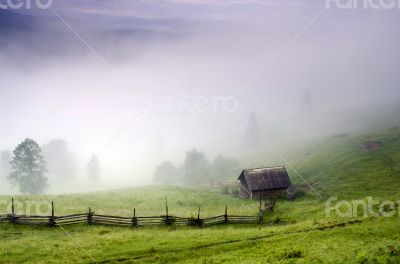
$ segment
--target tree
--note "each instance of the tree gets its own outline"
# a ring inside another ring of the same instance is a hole
[[[238,162],[234,159],[230,158],[226,158],[222,155],[218,155],[214,160],[212,164],[212,173],[213,179],[218,181],[231,180],[236,180],[236,179],[240,173],[240,166]]]
[[[248,148],[254,148],[258,146],[259,146],[260,140],[257,134],[261,132],[256,114],[253,111],[250,116],[247,122],[249,126],[247,128],[246,126],[245,143],[245,147]]]
[[[87,172],[88,180],[91,182],[98,182],[100,179],[100,168],[98,160],[98,158],[96,155],[92,155],[91,159],[87,165]]]
[[[44,175],[46,171],[46,163],[41,153],[41,149],[35,141],[31,139],[26,139],[20,144],[19,144],[13,152],[13,155],[11,163],[11,172],[8,178],[11,183],[14,187],[18,186],[21,193],[25,193],[34,195],[43,193],[46,188],[48,187],[47,183],[47,179]]]
[[[11,151],[7,150],[3,150],[0,154],[0,179],[3,178],[3,179],[7,178],[10,172],[11,167],[10,164],[12,157]]]
[[[186,157],[183,168],[183,174],[184,180],[187,184],[191,185],[195,185],[204,183],[211,182],[210,166],[209,162],[205,156],[204,153],[200,152],[195,149],[191,151],[187,152]]]
[[[154,182],[161,184],[166,184],[177,183],[179,180],[179,176],[180,172],[178,168],[171,162],[170,161],[166,161],[166,162],[161,163],[156,169],[153,179]]]
[[[73,177],[76,172],[77,168],[77,164],[76,159],[74,154],[69,151],[67,142],[63,140],[53,140],[42,146],[42,148],[44,157],[47,163],[47,167],[49,171],[49,176],[50,180],[52,179],[58,183],[62,183],[68,181],[68,179]]]

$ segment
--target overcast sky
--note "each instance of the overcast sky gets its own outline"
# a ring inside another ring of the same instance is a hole
[[[400,36],[399,32],[400,10],[345,10],[334,8],[326,10],[317,18],[325,5],[324,1],[200,0],[159,0],[145,1],[119,0],[101,1],[55,0],[51,10],[13,10],[9,13],[0,12],[7,19],[0,24],[2,32],[0,58],[1,85],[0,90],[0,149],[11,149],[27,136],[43,144],[53,139],[64,138],[83,161],[93,153],[100,153],[105,173],[111,175],[108,180],[130,181],[134,184],[149,182],[155,165],[168,158],[179,164],[187,149],[196,147],[205,151],[212,157],[218,153],[233,154],[239,150],[246,126],[241,120],[254,112],[258,114],[263,134],[272,138],[276,144],[295,135],[292,131],[322,131],[327,135],[349,129],[349,124],[356,125],[350,117],[383,105],[399,104]],[[235,108],[226,112],[218,98],[235,104]],[[193,97],[202,106],[201,111],[193,111]],[[24,29],[23,20],[34,27],[28,31]],[[241,93],[250,82],[252,86]]]

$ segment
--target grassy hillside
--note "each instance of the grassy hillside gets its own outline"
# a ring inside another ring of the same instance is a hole
[[[400,223],[398,213],[392,217],[351,217],[343,218],[333,213],[328,219],[325,214],[325,203],[309,194],[293,202],[282,200],[278,202],[274,212],[266,217],[266,225],[262,227],[251,225],[236,226],[224,225],[201,229],[196,228],[148,227],[135,229],[114,227],[92,226],[72,226],[52,229],[40,227],[15,226],[7,224],[0,225],[0,263],[60,263],[113,263],[400,263]],[[347,199],[362,199],[369,196],[382,200],[400,200],[400,130],[387,130],[379,133],[364,135],[342,135],[325,139],[321,142],[311,144],[299,154],[292,156],[291,161],[303,176],[318,187],[325,197],[336,196]],[[85,212],[90,204],[97,213],[112,213],[130,216],[134,206],[139,214],[149,215],[153,214],[158,215],[164,212],[165,196],[168,196],[170,213],[186,216],[197,214],[198,205],[202,207],[202,214],[208,216],[222,213],[227,203],[231,213],[240,214],[255,214],[259,203],[223,195],[215,191],[204,189],[190,189],[178,187],[147,187],[89,194],[32,197],[22,196],[17,197],[18,204],[33,200],[55,200],[57,214],[66,214],[78,211]],[[362,144],[371,141],[380,141],[383,147],[373,150],[365,149]],[[291,171],[292,182],[302,183]],[[79,243],[87,252],[83,251],[75,242]]]
[[[326,193],[326,195],[333,195],[345,198],[356,198],[368,196],[387,197],[398,196],[400,192],[400,130],[389,129],[380,133],[350,136],[343,135],[326,139],[324,143],[317,145],[306,150],[303,158],[296,162],[296,168],[311,182],[317,183]],[[379,149],[373,150],[362,147],[365,142],[381,142],[383,146]]]
[[[119,228],[95,226],[69,227],[64,229],[99,263],[277,263],[289,254],[281,263],[399,263],[399,256],[400,236],[397,231],[400,226],[397,219],[377,219],[338,227],[324,229],[325,223],[311,233],[292,251],[295,246],[306,236],[313,227],[312,223],[306,224],[292,228],[288,226],[271,226],[266,228],[225,226],[202,229],[182,229],[148,228],[132,230],[124,228]],[[62,229],[35,228],[22,226],[18,227],[7,225],[0,229],[1,240],[0,263],[61,263],[95,263]]]

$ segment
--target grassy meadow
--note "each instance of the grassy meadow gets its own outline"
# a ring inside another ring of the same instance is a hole
[[[264,226],[252,225],[222,225],[205,228],[183,227],[151,227],[131,228],[82,225],[50,228],[44,227],[18,226],[7,224],[0,224],[0,263],[336,263],[400,263],[400,216],[397,211],[392,217],[370,216],[341,217],[333,212],[328,218],[325,213],[325,202],[310,192],[294,201],[279,200],[273,213],[266,215]],[[372,198],[382,200],[400,201],[400,130],[392,129],[371,134],[335,136],[310,145],[292,157],[290,161],[302,176],[316,186],[318,192],[326,199],[333,196],[348,200]],[[222,194],[217,190],[176,187],[144,187],[96,193],[37,197],[21,196],[15,197],[18,211],[24,212],[27,201],[54,201],[57,215],[87,212],[89,205],[97,213],[131,216],[135,207],[139,216],[162,215],[165,209],[165,196],[167,196],[170,214],[181,216],[195,216],[200,205],[202,217],[223,214],[226,204],[231,214],[257,215],[258,202],[245,200]],[[381,149],[371,150],[365,149],[360,145],[369,141],[378,141],[382,143]],[[293,171],[288,171],[294,183],[304,184]],[[0,214],[8,213],[3,205]],[[11,197],[7,196],[0,199],[8,201]]]
[[[148,187],[125,189],[114,191],[97,192],[86,194],[63,195],[55,196],[14,196],[17,211],[24,212],[29,203],[34,204],[30,207],[34,212],[37,207],[35,201],[39,204],[43,201],[46,206],[46,201],[54,201],[55,205],[55,213],[58,215],[63,215],[88,212],[89,207],[98,214],[108,214],[131,217],[135,207],[137,216],[157,216],[165,214],[166,198],[167,196],[169,210],[170,214],[187,217],[192,216],[197,216],[198,208],[201,207],[201,215],[207,217],[224,214],[226,204],[230,214],[249,215],[256,215],[259,207],[259,204],[249,200],[238,199],[234,197],[221,194],[219,190],[195,189],[179,187],[169,187],[154,186]],[[47,208],[41,208],[40,212],[45,213]],[[11,196],[5,199],[11,199]]]

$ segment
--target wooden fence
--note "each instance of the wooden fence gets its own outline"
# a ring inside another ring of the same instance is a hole
[[[58,226],[81,224],[89,224],[104,225],[137,227],[144,226],[178,225],[185,226],[208,226],[220,224],[263,224],[263,220],[266,213],[272,212],[273,208],[272,205],[262,209],[260,204],[260,210],[258,216],[250,216],[228,215],[228,206],[226,206],[224,215],[207,218],[200,218],[200,207],[197,217],[189,218],[174,216],[168,214],[168,205],[166,205],[166,214],[158,216],[136,216],[136,209],[134,209],[132,217],[128,217],[96,214],[90,207],[87,213],[61,216],[56,216],[54,213],[54,204],[52,201],[52,212],[51,216],[39,216],[17,215],[14,210],[14,200],[12,200],[12,210],[11,214],[4,215],[0,215],[0,223],[7,223],[31,225]]]

